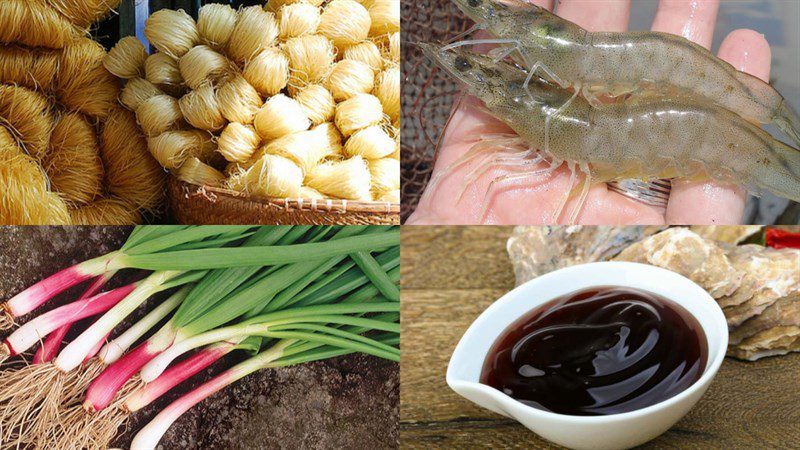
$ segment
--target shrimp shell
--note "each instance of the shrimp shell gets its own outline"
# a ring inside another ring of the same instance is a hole
[[[703,97],[742,116],[765,124],[770,122],[792,139],[796,145],[800,145],[800,120],[777,91],[767,83],[756,77],[738,70],[703,47],[680,36],[659,32],[590,32],[538,6],[513,0],[454,0],[459,9],[476,22],[478,28],[485,29],[499,39],[494,42],[511,46],[506,53],[519,57],[526,68],[536,67],[550,79],[563,87],[572,86],[583,91],[585,97],[592,99],[600,94],[614,96],[628,93],[653,92],[674,96],[675,91],[683,91],[690,95]],[[462,45],[470,41],[464,41],[450,46]]]
[[[579,169],[585,174],[585,184],[630,179],[652,180],[666,178],[712,179],[719,182],[741,184],[757,195],[763,190],[800,202],[800,151],[775,139],[756,125],[719,106],[688,97],[645,97],[595,108],[585,99],[542,80],[536,80],[525,87],[526,72],[517,68],[482,55],[460,51],[444,51],[432,44],[419,44],[424,53],[449,74],[466,84],[469,93],[481,99],[490,112],[509,126],[532,148],[538,148],[549,160],[558,164],[564,162],[575,171]],[[542,131],[549,120],[549,135],[546,140]]]

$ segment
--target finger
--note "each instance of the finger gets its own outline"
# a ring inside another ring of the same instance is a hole
[[[675,34],[686,38],[707,48],[711,47],[716,20],[719,7],[719,0],[661,0],[651,30]]]
[[[666,217],[668,223],[704,223],[731,224],[740,222],[743,216],[746,197],[744,189],[729,185],[722,185],[711,182],[674,182]],[[763,36],[751,30],[737,30],[727,35],[720,48],[719,57],[728,62],[738,69],[756,76],[766,81],[769,77],[771,61],[771,51],[769,45]]]
[[[556,12],[560,17],[573,22],[590,31],[601,31],[618,32],[627,31],[630,13],[630,0],[562,0],[559,4]]]

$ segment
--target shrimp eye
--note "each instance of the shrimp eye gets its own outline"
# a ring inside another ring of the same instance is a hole
[[[472,66],[468,60],[465,57],[461,56],[457,56],[454,62],[455,67],[460,71],[464,71],[468,70],[472,68]]]
[[[481,4],[481,0],[468,0],[468,2],[467,2],[469,6],[474,8],[479,6]]]

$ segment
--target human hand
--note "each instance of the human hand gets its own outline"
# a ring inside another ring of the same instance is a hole
[[[431,189],[426,189],[416,210],[406,224],[466,224],[483,223],[506,224],[537,224],[552,223],[551,218],[563,194],[570,188],[570,171],[562,166],[552,174],[538,179],[531,177],[507,185],[490,198],[484,215],[484,197],[493,179],[521,170],[507,167],[493,167],[469,185],[461,198],[457,201],[464,179],[481,163],[473,161],[454,169]],[[673,180],[670,198],[666,210],[641,203],[608,189],[606,184],[593,184],[577,219],[578,224],[734,224],[742,220],[746,195],[743,188],[711,182]],[[455,106],[450,122],[444,132],[433,173],[433,177],[454,162],[478,142],[480,135],[509,132],[509,128],[477,107],[481,102],[468,96]],[[652,26],[652,30],[678,34],[708,48],[711,44],[720,0],[661,0]],[[631,0],[561,0],[557,11],[560,16],[592,31],[627,31]],[[751,30],[742,29],[731,32],[722,43],[718,56],[738,69],[768,81],[771,60],[770,48],[763,36]],[[554,0],[530,0],[535,4],[552,10]],[[570,213],[576,205],[577,199],[572,197],[563,210]],[[560,220],[566,220],[570,214],[563,213]]]

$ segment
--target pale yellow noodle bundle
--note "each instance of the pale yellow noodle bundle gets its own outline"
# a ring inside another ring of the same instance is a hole
[[[344,153],[349,156],[360,155],[367,159],[378,159],[386,157],[392,154],[395,149],[395,142],[380,125],[373,125],[355,132],[346,142],[344,148]]]
[[[400,63],[401,44],[399,32],[389,34],[389,60],[395,63]]]
[[[321,6],[326,0],[269,0],[264,7],[265,10],[270,11],[274,13],[279,13],[280,10],[284,5],[300,3],[305,3],[317,7]]]
[[[330,71],[336,55],[333,45],[325,36],[317,35],[307,35],[287,40],[282,46],[289,60],[289,66],[292,72],[292,77],[296,88],[300,88],[309,83],[318,83],[324,80]]]
[[[401,157],[401,152],[400,137],[399,133],[395,135],[395,148],[394,152],[388,157],[395,159],[399,161]]]
[[[303,176],[301,169],[289,159],[275,155],[265,154],[246,171],[234,175],[229,181],[228,186],[232,189],[270,198],[292,198],[299,197]]]
[[[369,94],[358,94],[353,97],[337,105],[335,119],[335,123],[344,136],[349,136],[357,131],[379,123],[383,120],[383,113],[382,106],[378,98]]]
[[[343,59],[348,60],[352,60],[361,62],[369,66],[374,72],[378,72],[382,69],[384,62],[379,48],[373,41],[365,41],[348,47],[344,52]]]
[[[47,0],[49,4],[65,17],[78,26],[82,28],[87,28],[91,25],[103,19],[109,15],[113,9],[117,8],[120,4],[122,0]]]
[[[367,93],[371,92],[374,86],[374,74],[370,66],[362,62],[348,59],[345,59],[338,62],[334,65],[328,78],[327,83],[336,101],[342,101],[350,98],[359,93]]]
[[[291,160],[301,168],[304,174],[308,173],[323,159],[334,152],[328,135],[325,128],[317,127],[315,129],[294,133],[284,136],[269,143],[262,149],[263,153],[270,154],[279,155]]]
[[[320,200],[324,200],[326,197],[316,190],[312,188],[306,186],[302,186],[299,193],[299,198],[303,199]]]
[[[69,225],[70,221],[66,203],[56,194],[47,191],[47,179],[39,164],[29,156],[23,153],[12,136],[4,127],[0,126],[0,194],[0,225],[40,225],[44,224]]]
[[[154,13],[147,19],[144,31],[145,35],[151,44],[159,50],[176,59],[180,58],[201,41],[195,20],[182,10],[163,9]]]
[[[253,86],[248,83],[246,79],[241,76],[237,76],[220,86],[217,92],[217,101],[221,112],[224,117],[231,122],[238,122],[248,124],[252,123],[256,113],[260,108],[262,103],[260,95]]]
[[[151,137],[156,136],[166,131],[179,128],[183,121],[183,115],[178,100],[168,95],[156,95],[141,103],[139,107],[136,111],[136,117],[139,124],[146,135]]]
[[[225,183],[226,179],[225,175],[219,171],[201,161],[195,157],[191,157],[185,161],[176,174],[177,178],[186,182],[202,186],[220,187]]]
[[[371,25],[371,20],[370,15],[366,8],[354,0],[332,0],[325,6],[320,19],[320,23],[318,29],[319,33],[332,40],[335,46],[342,49],[362,41],[368,37]]]
[[[15,84],[35,90],[48,91],[54,82],[58,65],[58,55],[57,51],[32,49],[16,46],[0,46],[0,82],[6,84]]]
[[[209,85],[205,85],[184,95],[179,101],[180,108],[186,121],[194,127],[202,130],[213,131],[221,130],[227,123],[221,112],[213,86]]]
[[[319,8],[313,5],[305,3],[293,3],[281,7],[280,11],[279,34],[281,39],[286,39],[314,33],[316,32],[320,22],[320,12]]]
[[[102,193],[104,172],[102,162],[99,155],[99,146],[94,128],[83,118],[76,113],[62,115],[56,123],[51,137],[50,148],[42,164],[50,180],[53,190],[59,192],[64,199],[77,203],[88,203]]]
[[[135,78],[128,81],[122,90],[120,96],[120,102],[132,111],[137,111],[141,104],[152,97],[163,95],[165,93],[148,80],[139,78]]]
[[[267,48],[245,64],[243,75],[246,80],[263,96],[267,97],[279,93],[282,89],[286,87],[289,79],[289,61],[286,55],[278,48]]]
[[[178,61],[165,53],[154,53],[147,58],[145,65],[145,76],[148,81],[155,85],[179,86],[184,83],[181,73]]]
[[[246,125],[240,123],[232,122],[222,132],[218,140],[218,150],[228,162],[246,162],[251,158],[258,148],[261,142],[260,137],[252,126]]]
[[[148,57],[147,52],[143,45],[136,37],[130,36],[120,39],[118,42],[108,53],[102,63],[109,72],[123,79],[140,78],[145,76],[145,63]]]
[[[197,25],[201,40],[205,44],[219,51],[225,48],[229,41],[232,34],[238,17],[238,13],[228,5],[216,4],[207,4],[200,9],[198,17]]]
[[[81,38],[76,43],[65,48],[60,59],[56,87],[56,93],[61,103],[71,110],[81,112],[94,118],[105,118],[116,105],[120,92],[120,84],[119,79],[110,73],[102,64],[106,54],[102,46],[88,38]]]
[[[122,199],[131,205],[131,209],[154,210],[160,206],[165,195],[164,187],[165,173],[148,151],[146,140],[138,126],[133,113],[119,107],[113,110],[104,125],[101,135],[101,156],[106,174],[106,191]]]
[[[373,93],[380,101],[383,107],[383,111],[389,116],[392,121],[397,120],[400,116],[401,109],[400,100],[400,70],[398,65],[392,65],[378,75],[375,88]]]
[[[148,149],[155,159],[166,169],[177,169],[181,167],[186,160],[192,157],[196,157],[202,160],[208,160],[214,151],[215,147],[209,134],[199,130],[188,130],[186,131],[168,131],[156,137],[147,139]]]
[[[192,89],[197,89],[208,82],[216,81],[227,74],[231,68],[231,64],[226,57],[207,46],[200,45],[193,48],[180,58],[179,65],[181,75],[187,86]]]
[[[53,123],[49,102],[43,95],[31,90],[22,87],[5,85],[0,85],[0,125],[8,128],[27,154],[38,160],[44,156],[48,147],[51,135]]]
[[[376,36],[391,33],[400,32],[400,0],[374,0],[369,8],[369,15],[371,19],[371,27],[369,31],[369,35]]]
[[[88,204],[69,211],[74,225],[135,225],[142,222],[142,218],[139,212],[133,208],[125,201],[115,198],[102,198]]]
[[[331,155],[338,154],[338,155],[343,154],[342,135],[333,123],[328,122],[315,126],[313,130],[324,135],[326,139],[326,145],[327,153]]]
[[[305,184],[328,196],[351,200],[371,201],[372,197],[370,190],[371,177],[369,169],[364,159],[360,155],[346,160],[326,162],[317,166],[306,176]]]
[[[0,5],[0,43],[25,45],[31,47],[41,47],[57,49],[63,48],[75,39],[78,34],[73,25],[51,8],[38,2],[26,0],[1,0]]]
[[[401,191],[398,189],[394,190],[385,192],[382,196],[376,199],[377,201],[393,203],[397,204],[401,202]]]
[[[300,105],[312,124],[318,124],[332,120],[335,113],[335,102],[333,97],[329,90],[318,84],[311,84],[300,90],[294,97]]]
[[[293,133],[305,130],[309,128],[310,122],[300,105],[297,101],[282,94],[278,94],[270,98],[263,106],[255,116],[254,125],[256,130],[260,136],[266,140],[275,139]]]
[[[261,6],[250,6],[241,11],[228,43],[228,55],[233,59],[239,62],[244,62],[249,60],[265,49],[272,46],[276,41],[278,34],[278,25],[274,14],[263,10]]]
[[[397,160],[389,158],[383,158],[369,161],[369,166],[371,177],[373,199],[378,200],[388,192],[400,189],[400,164]]]

